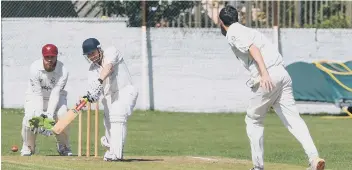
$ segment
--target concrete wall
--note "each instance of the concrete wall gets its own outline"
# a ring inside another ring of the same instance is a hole
[[[245,84],[248,75],[235,58],[225,40],[218,29],[195,29],[157,28],[150,31],[153,62],[154,96],[155,110],[199,112],[243,112],[246,108],[250,93]],[[2,63],[3,70],[2,84],[3,88],[2,97],[3,107],[23,107],[24,95],[27,86],[29,66],[35,60],[41,58],[41,47],[46,43],[55,43],[59,48],[60,55],[59,59],[64,62],[70,73],[67,86],[69,107],[73,106],[79,96],[84,94],[86,86],[88,63],[81,54],[81,42],[88,37],[95,37],[99,39],[103,46],[113,45],[120,49],[124,56],[129,67],[135,83],[142,90],[141,81],[142,64],[141,59],[141,28],[126,28],[124,22],[110,21],[82,21],[59,19],[44,20],[40,19],[2,19]],[[285,61],[287,65],[293,62],[300,61],[309,62],[322,59],[340,60],[344,61],[351,60],[352,50],[348,48],[348,42],[352,37],[352,30],[327,30],[305,29],[281,29],[280,40]],[[305,105],[298,105],[301,112],[317,112],[321,111],[336,112],[340,110],[330,105]],[[269,37],[273,37],[273,29],[259,29]],[[140,99],[144,97],[145,93],[141,91],[136,109],[143,107]]]

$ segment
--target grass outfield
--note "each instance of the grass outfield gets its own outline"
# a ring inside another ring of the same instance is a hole
[[[126,162],[102,162],[102,156],[104,151],[99,142],[99,157],[59,157],[56,150],[54,137],[37,136],[37,155],[30,157],[19,157],[20,152],[11,152],[11,145],[18,145],[21,150],[21,124],[23,116],[23,110],[17,109],[2,109],[1,133],[2,131],[1,150],[2,169],[58,169],[62,170],[73,169],[109,169],[113,168],[124,169],[141,169],[145,170],[166,169],[226,169],[247,170],[251,167],[249,144],[245,129],[244,114],[202,114],[135,111],[128,121],[128,131],[125,152]],[[340,170],[352,169],[352,142],[351,119],[323,119],[319,116],[312,116],[304,115],[303,117],[309,128],[320,153],[321,157],[325,158],[327,162],[327,169]],[[278,117],[274,114],[268,114],[265,120],[265,161],[266,169],[305,169],[307,165],[306,157],[302,148],[292,135],[284,127]],[[78,118],[71,124],[71,142],[73,153],[77,155]],[[91,121],[91,154],[94,154],[94,110]],[[99,137],[105,132],[102,121],[104,115],[100,114],[100,124]],[[86,116],[84,114],[82,132],[86,132],[85,120]],[[82,153],[85,154],[85,146],[83,142]],[[81,137],[85,141],[85,134]]]

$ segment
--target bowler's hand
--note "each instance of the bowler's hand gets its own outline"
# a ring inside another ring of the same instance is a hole
[[[104,66],[102,72],[101,70],[100,77],[99,78],[103,80],[105,80],[108,75],[113,71],[113,64],[108,64]]]
[[[269,92],[273,89],[274,85],[273,84],[270,76],[268,75],[270,74],[264,74],[261,78],[260,82],[260,86],[265,89],[265,90]]]

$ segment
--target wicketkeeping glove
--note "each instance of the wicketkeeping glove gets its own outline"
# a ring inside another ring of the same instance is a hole
[[[51,130],[54,126],[55,124],[55,120],[52,119],[47,117],[47,115],[43,114],[39,115],[41,116],[33,117],[33,118],[29,120],[30,130],[35,134],[39,133],[40,134],[47,136],[51,136],[53,134]]]

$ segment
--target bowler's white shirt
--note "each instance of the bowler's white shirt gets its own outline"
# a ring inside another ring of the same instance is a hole
[[[55,70],[51,72],[47,72],[44,68],[43,59],[38,59],[31,64],[30,69],[30,76],[26,94],[29,98],[29,100],[36,100],[34,103],[38,104],[37,110],[47,110],[42,106],[43,100],[49,100],[48,109],[48,113],[49,111],[53,114],[56,108],[57,102],[58,104],[59,95],[67,95],[67,93],[64,89],[66,85],[68,77],[68,72],[62,63],[58,59],[56,65]],[[52,94],[53,90],[55,92]],[[51,98],[54,99],[55,100],[51,100]]]
[[[262,56],[265,64],[268,69],[273,66],[284,65],[283,61],[282,56],[279,52],[277,47],[270,41],[263,34],[258,31],[254,29],[250,28],[244,26],[239,23],[235,23],[229,26],[227,31],[226,38],[234,53],[241,63],[250,73],[251,80],[255,82],[259,79],[259,68],[255,60],[251,56],[249,52],[249,47],[253,44],[259,49]]]
[[[103,66],[110,63],[113,64],[113,71],[105,80],[103,84],[103,94],[104,96],[113,94],[113,93],[117,92],[122,88],[128,84],[131,84],[131,82],[127,68],[124,68],[123,58],[121,54],[114,46],[109,46],[111,47],[105,48],[103,49],[103,53],[104,57],[102,63]],[[103,67],[93,63],[90,66],[88,73],[88,78],[89,82],[96,80],[100,77],[100,72],[102,71]]]

